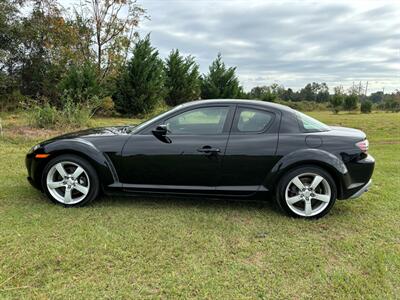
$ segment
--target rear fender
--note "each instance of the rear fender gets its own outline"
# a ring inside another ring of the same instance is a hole
[[[319,149],[300,149],[283,156],[274,166],[265,179],[263,183],[264,187],[269,190],[274,190],[282,176],[290,170],[296,167],[304,165],[315,165],[320,167],[329,172],[335,181],[338,191],[338,196],[342,195],[342,186],[348,186],[351,180],[346,166],[340,158],[326,151]]]

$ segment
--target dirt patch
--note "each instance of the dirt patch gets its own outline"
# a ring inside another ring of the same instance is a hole
[[[17,127],[9,128],[3,128],[3,135],[9,138],[13,138],[34,139],[45,139],[53,137],[61,134],[66,132],[60,129],[43,129],[35,128],[27,126],[15,126]]]

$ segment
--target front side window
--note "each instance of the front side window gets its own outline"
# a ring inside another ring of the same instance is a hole
[[[244,133],[249,132],[263,132],[272,121],[274,117],[274,114],[269,112],[255,109],[247,108],[239,108],[237,112],[236,123],[236,131]]]
[[[302,131],[307,132],[319,132],[328,131],[330,130],[329,126],[328,126],[321,122],[307,115],[297,111],[298,112],[296,112],[300,127]]]
[[[185,134],[196,135],[219,134],[223,132],[224,125],[229,111],[229,107],[206,107],[204,108],[199,108],[188,111],[168,119],[165,123],[167,126],[167,128],[171,134]]]

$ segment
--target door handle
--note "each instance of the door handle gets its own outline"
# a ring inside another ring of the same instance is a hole
[[[208,154],[211,153],[219,153],[220,151],[220,149],[218,148],[213,148],[210,146],[205,146],[196,150],[199,152]]]

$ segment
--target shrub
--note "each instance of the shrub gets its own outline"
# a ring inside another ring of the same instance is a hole
[[[10,93],[12,94],[3,94],[3,96],[0,92],[0,111],[4,111],[4,112],[17,110],[21,103],[25,102],[26,101],[26,97],[24,95],[23,96],[19,90],[15,90]]]
[[[331,96],[329,101],[331,110],[336,114],[339,113],[341,107],[342,107],[344,100],[344,95],[341,87],[335,87],[335,91],[334,95]]]
[[[369,101],[363,101],[361,104],[360,111],[361,109],[361,113],[371,113],[372,107],[372,103]]]
[[[30,125],[34,127],[45,128],[53,128],[57,123],[57,121],[59,117],[59,113],[57,109],[53,106],[52,106],[47,102],[42,105],[34,104],[29,108],[28,113],[28,121]]]
[[[358,100],[358,96],[355,94],[350,94],[345,97],[344,100],[343,106],[344,110],[351,111],[357,109]]]
[[[73,101],[79,103],[86,103],[95,97],[99,97],[101,94],[101,88],[98,82],[97,77],[96,69],[94,65],[90,63],[86,63],[81,66],[71,66],[66,75],[59,84],[59,88],[64,96],[67,92],[69,95],[73,95]]]
[[[58,120],[58,124],[70,127],[80,127],[88,125],[90,119],[93,115],[91,106],[79,103],[75,103],[71,97],[66,97],[63,108],[60,112],[60,116]]]
[[[400,112],[400,91],[396,91],[396,92],[391,94],[391,95],[385,97],[384,101],[382,105],[382,108],[385,110],[393,112]]]
[[[285,101],[279,100],[274,102],[288,106],[292,108],[297,110],[306,112],[307,111],[324,111],[328,110],[327,104],[325,103],[320,103],[309,101],[295,101],[297,102],[291,101]]]
[[[262,95],[262,101],[273,102],[277,102],[278,100],[278,98],[276,94],[270,92],[266,92],[266,93]]]
[[[98,115],[107,116],[111,116],[117,113],[115,112],[114,107],[115,109],[115,104],[111,97],[109,95],[108,97],[104,97],[100,102],[99,108],[96,113]]]
[[[97,110],[99,101],[95,98],[90,99],[87,104],[81,103],[76,103],[71,96],[70,97],[67,92],[62,98],[63,105],[61,109],[58,109],[47,102],[47,100],[43,99],[39,102],[32,102],[28,103],[27,108],[28,119],[31,126],[42,128],[53,128],[57,126],[76,128],[87,126],[95,111]]]

